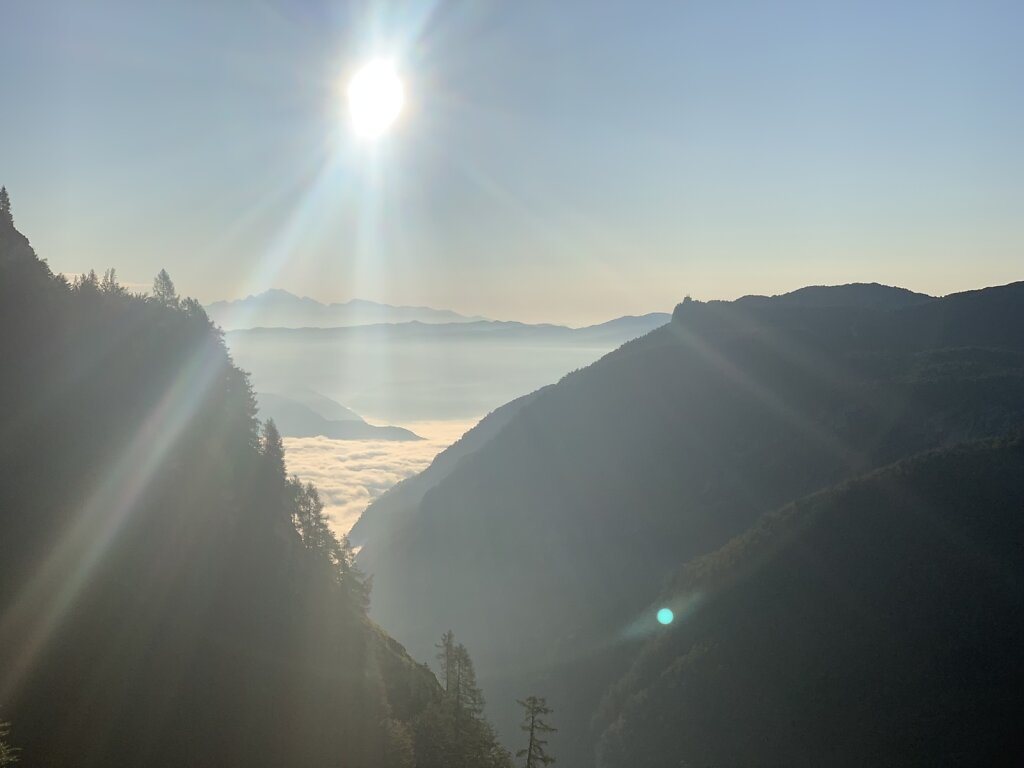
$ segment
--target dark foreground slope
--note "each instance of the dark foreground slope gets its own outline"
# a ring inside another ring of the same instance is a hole
[[[537,691],[562,715],[551,744],[565,766],[589,765],[594,754],[590,720],[599,699],[633,653],[629,641],[635,620],[679,564],[714,549],[746,529],[760,514],[869,470],[927,449],[1003,433],[1024,423],[1024,285],[1017,284],[890,310],[858,306],[803,306],[683,303],[667,326],[621,348],[543,392],[517,412],[503,429],[426,493],[388,550],[374,556],[375,616],[416,653],[426,653],[438,631],[454,626],[476,651],[482,678],[496,703]],[[495,709],[501,722],[513,717]]]
[[[434,676],[366,618],[367,586],[352,564],[351,549],[331,535],[314,489],[286,479],[281,440],[271,426],[260,432],[252,392],[197,302],[178,299],[168,278],[151,297],[130,296],[113,280],[84,276],[72,285],[51,273],[8,220],[0,219],[0,618],[0,720],[12,722],[10,737],[28,766],[378,766],[503,765],[506,756],[489,746],[486,725],[473,719],[477,741],[469,744],[464,721],[456,739],[443,729],[448,705]]]
[[[766,515],[747,533],[684,568],[659,604],[674,607],[679,619],[669,628],[657,628],[652,617],[645,628],[653,637],[604,705],[599,765],[660,768],[673,755],[673,764],[748,766],[979,765],[1014,764],[1022,757],[1024,706],[1024,559],[1024,442],[1019,438],[971,445],[919,455]]]

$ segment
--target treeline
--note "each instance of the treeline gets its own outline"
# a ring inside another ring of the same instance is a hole
[[[196,300],[180,298],[167,272],[160,272],[149,295],[127,291],[112,272],[84,274],[70,281],[52,273],[15,228],[5,191],[0,219],[0,402],[3,412],[0,452],[0,720],[13,724],[0,733],[3,759],[48,766],[186,765],[393,766],[503,766],[511,763],[482,714],[483,703],[466,650],[458,645],[454,688],[445,665],[445,685],[366,617],[371,587],[355,565],[348,541],[332,534],[316,489],[287,476],[283,443],[273,423],[260,424],[248,378],[232,364],[221,337]]]

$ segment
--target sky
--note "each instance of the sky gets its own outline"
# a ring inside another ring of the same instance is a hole
[[[776,293],[809,284],[877,281],[938,294],[1024,279],[1024,3],[988,0],[883,2],[682,0],[610,2],[561,0],[434,2],[259,1],[4,0],[0,20],[0,180],[10,190],[16,223],[56,272],[116,268],[123,282],[144,285],[166,267],[182,292],[210,303],[277,287],[330,302],[356,297],[401,304],[430,305],[493,318],[585,324],[627,314],[669,310],[686,294],[705,299]],[[371,145],[352,139],[344,114],[344,82],[361,62],[379,55],[395,59],[405,83],[408,105],[392,132]]]

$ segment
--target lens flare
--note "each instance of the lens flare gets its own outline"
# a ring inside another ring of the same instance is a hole
[[[672,623],[674,619],[674,614],[672,610],[668,608],[660,608],[656,615],[657,621],[662,625],[666,626]]]

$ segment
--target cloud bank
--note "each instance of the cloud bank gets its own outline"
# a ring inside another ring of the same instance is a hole
[[[475,421],[444,421],[440,422],[415,422],[401,425],[426,438],[422,441],[348,440],[335,440],[323,437],[299,438],[284,438],[288,472],[316,485],[324,502],[326,512],[336,533],[347,533],[371,501],[400,481],[425,469],[437,454],[451,444],[474,425]]]

